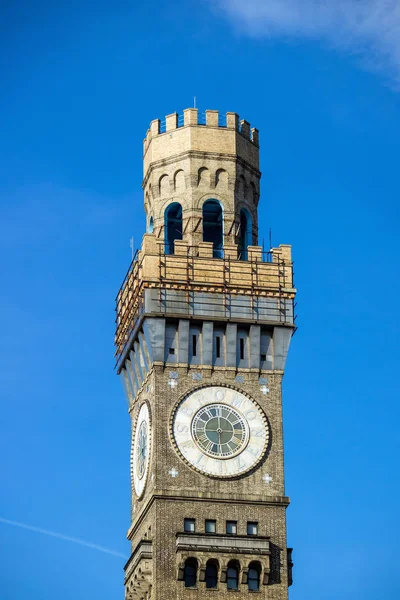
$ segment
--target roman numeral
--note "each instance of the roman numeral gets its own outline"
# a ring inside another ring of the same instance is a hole
[[[257,437],[265,437],[265,432],[264,428],[260,428],[258,429],[253,429],[251,433]]]

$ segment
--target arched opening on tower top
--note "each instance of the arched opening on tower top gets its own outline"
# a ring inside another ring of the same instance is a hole
[[[216,199],[209,199],[203,205],[203,241],[213,243],[213,254],[214,258],[221,258],[223,255],[223,212],[221,204]]]
[[[239,242],[240,260],[248,260],[248,246],[252,244],[252,219],[250,214],[248,210],[243,207],[240,212],[240,238]]]
[[[214,589],[218,587],[218,561],[214,560],[215,559],[211,559],[207,561],[205,574],[206,588],[208,589]]]
[[[196,586],[197,578],[197,570],[198,564],[196,558],[188,558],[185,563],[184,570],[184,583],[186,588],[192,588]]]
[[[248,573],[248,589],[251,591],[259,591],[260,589],[261,564],[257,561],[254,561],[250,563]]]
[[[168,206],[165,212],[165,254],[174,254],[174,244],[175,240],[182,240],[182,207],[179,203],[175,202]]]
[[[236,560],[233,560],[228,563],[226,582],[227,580],[227,590],[238,590],[239,584],[239,575],[240,571],[239,564]]]

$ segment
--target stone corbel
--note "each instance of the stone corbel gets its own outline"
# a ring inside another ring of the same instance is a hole
[[[226,583],[227,575],[227,569],[226,567],[222,567],[221,569],[220,576],[220,582],[222,583]]]
[[[202,566],[199,570],[199,580],[200,582],[204,582],[206,578],[206,567]]]
[[[249,583],[248,582],[248,568],[243,568],[242,571],[241,582],[245,584]]]

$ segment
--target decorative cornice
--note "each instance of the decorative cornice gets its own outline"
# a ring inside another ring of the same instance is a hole
[[[134,524],[132,524],[127,533],[127,539],[131,540],[153,504],[158,500],[163,500],[175,502],[179,501],[198,502],[203,503],[212,501],[215,504],[225,504],[232,505],[233,503],[241,505],[260,506],[271,506],[288,508],[290,502],[290,498],[286,496],[272,496],[260,498],[256,498],[252,495],[240,494],[231,494],[225,497],[215,497],[212,492],[201,492],[197,493],[191,490],[181,490],[179,494],[174,491],[156,489],[152,491],[152,495],[148,502],[143,506],[142,510]]]
[[[270,538],[258,536],[235,536],[223,534],[178,533],[176,537],[176,551],[212,552],[216,553],[221,552],[226,553],[268,555],[270,554],[269,542]]]

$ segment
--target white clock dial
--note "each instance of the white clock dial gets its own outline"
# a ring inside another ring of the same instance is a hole
[[[182,457],[196,469],[213,477],[235,477],[252,469],[264,456],[268,444],[269,432],[266,416],[256,402],[235,389],[221,386],[210,386],[201,388],[187,395],[178,405],[173,415],[172,424],[172,434],[173,440]]]
[[[132,442],[132,458],[131,467],[133,483],[137,496],[139,497],[143,494],[147,478],[149,462],[151,436],[149,412],[148,406],[145,402],[140,409],[136,424],[134,435]]]

